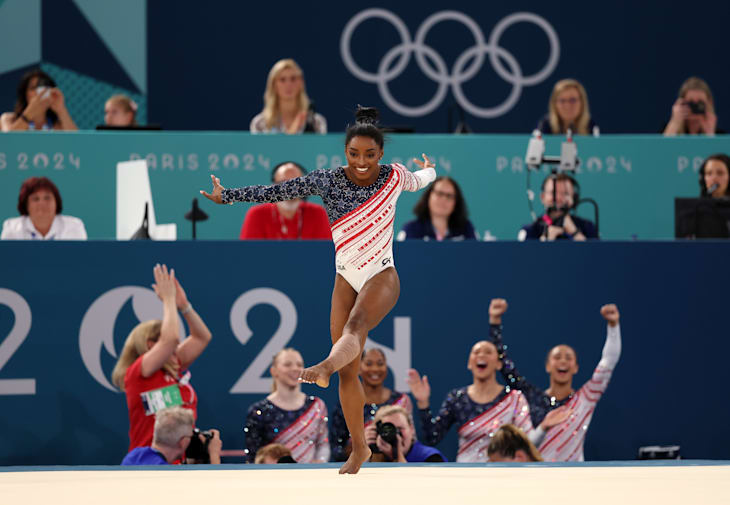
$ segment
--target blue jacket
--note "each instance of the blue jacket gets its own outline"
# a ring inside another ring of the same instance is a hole
[[[437,455],[441,457],[441,461],[446,462],[447,460],[439,450],[433,447],[423,444],[416,440],[409,451],[406,456],[406,460],[411,463],[418,462],[426,462],[429,458]]]
[[[121,463],[121,465],[127,466],[134,465],[165,465],[169,464],[161,453],[151,447],[148,446],[144,447],[138,447],[129,452],[125,457]]]
[[[397,238],[400,241],[410,239],[436,240],[436,234],[431,222],[427,221],[414,220],[404,224]],[[471,222],[468,220],[463,230],[449,230],[447,235],[444,240],[456,241],[477,239],[476,233]]]

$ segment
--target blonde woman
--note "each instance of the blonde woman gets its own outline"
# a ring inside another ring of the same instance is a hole
[[[163,320],[150,320],[138,324],[128,336],[112,375],[112,382],[126,394],[130,425],[130,451],[137,447],[150,446],[152,442],[156,411],[178,405],[191,409],[196,415],[197,397],[190,383],[190,374],[187,369],[203,351],[211,339],[211,333],[188,300],[185,292],[175,276],[174,268],[168,271],[166,265],[157,264],[153,270],[155,282],[153,289],[163,303]],[[178,309],[185,318],[191,334],[188,338],[180,343]]]
[[[122,94],[117,94],[112,96],[106,101],[104,109],[104,118],[105,124],[109,126],[122,127],[137,126],[136,116],[138,105],[129,97]]]
[[[566,133],[569,127],[574,134],[598,134],[598,127],[591,118],[586,89],[575,79],[563,79],[556,83],[550,98],[548,115],[540,121],[537,128],[544,134],[557,134]]]
[[[507,424],[501,426],[494,434],[487,450],[488,454],[488,461],[493,462],[542,462],[543,458],[535,446],[521,429],[511,424]]]
[[[680,134],[699,134],[712,135],[726,132],[717,128],[717,117],[715,113],[713,95],[707,83],[698,77],[689,77],[682,85],[679,91],[679,95],[672,108],[671,117],[663,132],[664,136],[672,136]]]
[[[310,111],[310,101],[307,95],[302,70],[293,59],[282,59],[275,63],[268,75],[266,89],[264,95],[264,110],[252,119],[250,126],[251,133],[275,133],[298,134],[305,132],[327,133],[327,126],[325,118],[319,114]]]
[[[283,445],[289,449],[294,460],[300,463],[324,463],[329,461],[330,453],[327,425],[327,409],[325,404],[319,397],[309,396],[302,392],[299,378],[304,368],[303,359],[299,352],[292,348],[284,348],[274,356],[270,370],[273,381],[272,393],[249,407],[245,428],[247,462],[256,463],[258,450],[273,443]]]

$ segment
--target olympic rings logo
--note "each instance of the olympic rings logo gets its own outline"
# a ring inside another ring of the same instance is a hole
[[[558,37],[552,26],[543,18],[533,13],[525,12],[514,13],[501,20],[494,28],[487,43],[479,26],[472,18],[458,11],[448,10],[437,12],[426,19],[419,28],[413,42],[406,24],[393,12],[378,8],[371,8],[362,11],[352,18],[344,28],[340,42],[341,55],[345,65],[352,74],[366,82],[377,83],[380,96],[392,110],[404,116],[415,117],[424,116],[432,112],[442,104],[450,86],[457,102],[469,113],[479,118],[492,118],[500,116],[509,111],[518,101],[523,87],[535,85],[545,80],[554,70],[558,62],[560,50]],[[402,42],[388,51],[380,61],[377,73],[367,72],[355,64],[351,51],[351,40],[354,32],[361,23],[371,18],[381,18],[391,23],[399,33]],[[543,69],[531,76],[524,76],[519,64],[513,55],[499,45],[500,38],[509,27],[518,22],[531,22],[541,28],[547,36],[550,46],[550,55]],[[431,27],[445,20],[458,21],[465,25],[473,35],[475,43],[458,57],[450,74],[441,55],[424,42]],[[499,105],[490,108],[477,106],[467,99],[461,86],[480,72],[486,54],[490,55],[489,60],[498,75],[513,86],[509,96]],[[403,105],[394,98],[389,90],[388,83],[399,76],[410,62],[411,54],[415,55],[416,61],[421,71],[439,85],[436,93],[427,103],[417,106]],[[506,69],[500,58],[507,63]],[[434,68],[427,58],[434,64]],[[391,66],[397,58],[396,64]]]

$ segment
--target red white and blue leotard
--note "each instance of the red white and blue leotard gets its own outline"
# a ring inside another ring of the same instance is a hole
[[[375,182],[368,186],[359,186],[348,178],[343,167],[332,170],[320,169],[301,177],[270,186],[253,186],[223,190],[222,203],[230,203],[236,201],[263,202],[277,202],[314,195],[320,196],[327,211],[336,252],[336,270],[358,293],[366,281],[384,269],[394,266],[392,251],[393,235],[393,225],[397,200],[402,191],[419,191],[435,179],[435,169],[427,168],[412,173],[402,164],[380,165],[380,171]]]

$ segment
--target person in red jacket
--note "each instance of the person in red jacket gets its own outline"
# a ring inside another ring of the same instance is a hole
[[[239,238],[243,240],[332,240],[329,221],[325,210],[322,206],[299,199],[274,203],[265,203],[253,206],[248,210],[242,226]],[[272,182],[278,183],[306,175],[306,170],[299,164],[292,161],[286,161],[277,165],[272,172]]]
[[[168,270],[166,266],[157,264],[153,269],[155,279],[154,290],[163,303],[163,320],[151,320],[139,323],[128,336],[112,374],[112,381],[120,390],[125,392],[129,414],[130,427],[129,432],[130,441],[129,452],[137,447],[151,446],[156,412],[168,407],[179,406],[191,409],[197,418],[197,396],[191,384],[188,368],[201,354],[212,338],[211,333],[202,319],[191,305],[181,285],[176,278],[174,269]],[[178,311],[184,316],[190,332],[189,337],[181,341],[179,333],[180,323]]]

